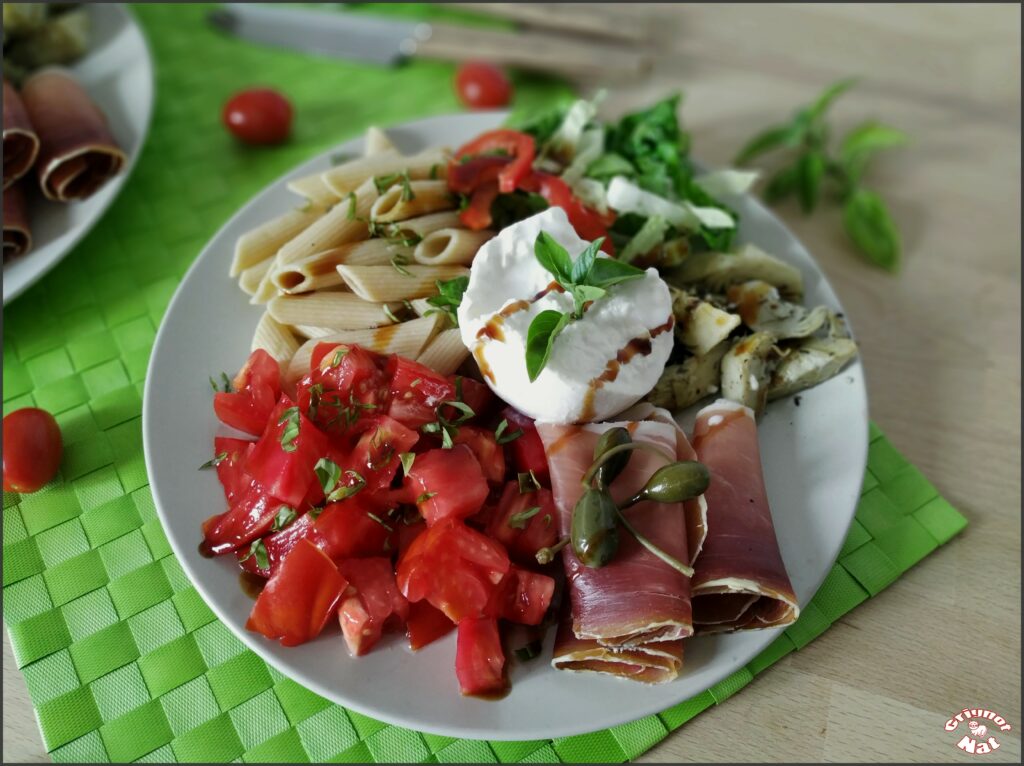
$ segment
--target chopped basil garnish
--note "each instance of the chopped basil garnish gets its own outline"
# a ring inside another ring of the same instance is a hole
[[[279,531],[287,526],[297,518],[297,514],[295,510],[287,506],[283,506],[278,510],[271,527],[271,532]]]
[[[382,310],[386,317],[392,322],[396,324],[400,323],[401,320],[395,315],[387,303],[383,303],[382,306]]]
[[[540,512],[540,506],[535,506],[514,514],[507,521],[509,527],[522,530],[526,528],[528,521]]]
[[[216,455],[210,460],[199,466],[199,470],[207,469],[218,466],[222,462],[228,458],[228,452],[221,452]]]
[[[373,181],[378,193],[381,194],[396,183],[400,183],[402,187],[401,201],[410,201],[416,197],[412,189],[408,169],[399,173],[393,173],[380,176],[374,177]]]
[[[425,502],[433,497],[438,493],[435,492],[425,492],[416,498],[416,505]]]
[[[336,487],[326,498],[328,502],[337,502],[343,500],[356,494],[366,486],[366,481],[364,477],[356,471],[352,470],[345,470],[344,475],[353,479],[355,483],[348,485],[341,485]]]
[[[393,528],[382,519],[378,516],[372,512],[367,511],[367,515],[383,527],[388,531],[393,531]]]
[[[341,477],[341,468],[331,460],[327,458],[320,458],[314,468],[315,474],[321,486],[325,496],[329,494],[333,491]]]
[[[321,397],[323,393],[323,383],[315,383],[309,387],[310,402],[307,415],[311,420],[316,418],[317,415]]]
[[[396,253],[391,257],[390,262],[393,268],[401,275],[410,277],[414,275],[405,267],[408,265],[409,261],[408,257],[404,255]]]
[[[256,564],[259,569],[264,570],[269,569],[269,559],[267,551],[262,539],[258,538],[252,542],[247,553],[243,558],[239,559],[240,564],[255,556]]]
[[[453,326],[459,326],[456,313],[469,282],[469,278],[465,275],[444,281],[439,280],[435,283],[439,294],[426,300],[433,308],[426,313],[443,313],[447,315]]]
[[[357,220],[356,209],[357,211],[357,197],[355,192],[350,192],[347,196],[348,205],[347,218],[349,220]]]
[[[542,489],[539,481],[532,470],[525,472],[521,472],[517,475],[519,490],[520,494],[527,494]]]
[[[278,421],[278,425],[285,424],[280,439],[281,448],[286,452],[294,452],[298,446],[294,443],[299,435],[300,413],[297,406],[293,406],[284,411]]]
[[[209,381],[213,391],[218,393],[222,391],[225,393],[232,393],[233,391],[230,379],[225,372],[221,373],[222,388],[218,386],[218,384],[212,376],[209,377]]]
[[[416,457],[416,453],[407,452],[403,453],[400,453],[399,457],[403,471],[403,476],[408,476]]]
[[[513,432],[506,433],[509,427],[508,419],[503,419],[496,428],[495,433],[495,439],[498,445],[503,445],[509,443],[522,436],[524,432],[520,428]]]

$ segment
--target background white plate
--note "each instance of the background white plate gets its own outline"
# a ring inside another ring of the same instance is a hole
[[[89,199],[81,202],[61,203],[46,200],[33,184],[27,199],[34,247],[29,253],[3,265],[3,300],[5,304],[21,293],[46,273],[77,244],[96,223],[121,190],[138,156],[148,129],[154,99],[153,68],[148,45],[134,16],[121,4],[91,4],[89,8],[92,26],[89,52],[69,68],[107,117],[113,135],[128,157],[125,169]]]
[[[261,657],[303,685],[354,710],[397,725],[449,736],[514,740],[572,735],[600,729],[658,712],[703,691],[744,665],[778,635],[777,629],[690,640],[681,679],[655,688],[607,677],[557,672],[542,658],[513,667],[511,694],[497,702],[460,697],[454,671],[455,634],[412,654],[397,634],[363,658],[351,659],[336,627],[301,648],[283,648],[243,628],[253,602],[240,590],[233,558],[204,559],[197,553],[202,520],[224,510],[224,499],[214,472],[195,470],[212,455],[212,442],[218,428],[212,409],[208,375],[237,370],[247,357],[253,330],[264,308],[251,305],[227,274],[236,237],[299,202],[284,186],[287,180],[329,167],[329,151],[278,180],[237,213],[207,245],[180,285],[157,336],[147,376],[143,414],[144,446],[153,495],[170,542],[192,581],[220,618]],[[804,393],[799,408],[791,398],[772,403],[761,421],[759,435],[769,497],[784,559],[801,606],[808,602],[835,561],[856,507],[867,453],[867,401],[859,361],[830,381]],[[776,218],[749,196],[730,200],[741,216],[741,236],[801,268],[808,302],[841,308],[835,295],[810,255]],[[500,123],[504,115],[492,113],[429,118],[388,131],[402,151],[413,152],[432,145],[455,146]],[[344,151],[359,151],[360,140],[339,147]]]

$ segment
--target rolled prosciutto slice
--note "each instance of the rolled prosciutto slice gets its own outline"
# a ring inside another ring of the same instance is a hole
[[[30,169],[35,161],[39,150],[40,141],[31,124],[28,113],[20,96],[14,87],[4,78],[3,85],[3,185],[5,190]]]
[[[639,544],[633,536],[623,531],[616,557],[602,568],[585,567],[567,545],[562,553],[571,605],[573,635],[577,638],[594,640],[607,647],[629,647],[684,638],[692,634],[689,579]],[[536,424],[547,453],[561,536],[569,536],[573,508],[584,491],[580,480],[592,463],[594,448],[600,435],[614,426],[626,426],[635,441],[647,442],[665,451],[665,458],[647,451],[634,451],[627,467],[609,488],[614,499],[622,501],[639,491],[653,472],[676,456],[678,435],[675,426],[653,420],[646,421],[576,425]],[[682,505],[641,503],[628,510],[630,522],[651,541],[682,562],[688,560],[687,527]]]
[[[754,414],[748,407],[725,400],[719,400],[698,412],[695,426],[694,445],[699,459],[709,469],[711,480],[705,495],[708,506],[708,534],[696,563],[692,586],[693,618],[697,634],[782,626],[794,622],[799,614],[799,607],[779,549],[763,479]]]
[[[663,683],[676,679],[683,662],[683,640],[651,642],[633,647],[614,648],[605,646],[593,639],[580,639],[574,635],[570,613],[567,609],[557,630],[552,664],[556,669],[577,672],[597,672],[649,684]]]
[[[106,119],[84,90],[71,75],[60,69],[45,69],[31,76],[24,84],[22,96],[32,124],[39,135],[40,147],[36,168],[40,185],[46,197],[60,202],[88,198],[122,169],[126,160],[125,154],[117,145],[108,127]]]
[[[6,263],[8,259],[25,254],[31,249],[32,241],[30,225],[24,194],[23,184],[19,183],[4,189],[3,194],[3,259]]]

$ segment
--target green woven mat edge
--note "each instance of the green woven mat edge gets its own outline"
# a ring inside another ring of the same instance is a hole
[[[368,719],[318,697],[267,666],[216,620],[174,558],[155,513],[144,466],[140,427],[142,383],[155,330],[179,279],[214,230],[256,191],[289,167],[357,133],[372,121],[386,124],[432,113],[457,111],[449,65],[425,61],[396,72],[258,48],[216,36],[203,25],[205,6],[144,5],[136,9],[155,51],[158,94],[151,134],[136,171],[106,217],[59,267],[4,310],[3,412],[35,404],[56,413],[67,446],[59,478],[38,494],[3,497],[3,613],[14,654],[29,689],[45,746],[56,762],[150,761],[531,762],[621,761],[634,758],[703,710],[726,699],[783,656],[805,645],[853,607],[877,593],[966,525],[965,519],[873,427],[863,498],[839,561],[799,621],[743,670],[694,698],[654,716],[595,734],[536,742],[482,742],[425,735]],[[228,94],[255,81],[287,90],[299,114],[292,143],[269,152],[235,146],[219,127],[219,107]],[[517,80],[519,108],[564,96],[566,89],[548,81]],[[405,12],[423,15],[434,12],[418,3]]]

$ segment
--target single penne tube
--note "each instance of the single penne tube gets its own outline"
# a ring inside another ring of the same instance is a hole
[[[424,265],[469,265],[482,245],[494,236],[494,232],[487,230],[472,231],[467,229],[445,228],[433,232],[424,237],[416,246],[413,255],[415,261]]]
[[[251,344],[251,352],[262,348],[280,363],[286,365],[298,349],[300,344],[298,340],[289,328],[276,321],[269,313],[264,313],[257,325]]]
[[[292,358],[285,373],[286,384],[291,384],[309,372],[310,362],[313,350],[319,343],[357,344],[371,350],[385,354],[394,354],[413,359],[417,358],[437,332],[440,318],[435,315],[373,329],[347,330],[324,336],[311,338],[303,344]]]
[[[436,313],[439,308],[429,303],[429,298],[416,298],[408,302],[414,312],[420,317],[428,315],[428,312]]]
[[[427,180],[393,185],[387,189],[373,202],[370,212],[370,219],[376,223],[387,223],[401,221],[437,211],[454,209],[456,201],[449,190],[446,182]]]
[[[393,239],[413,239],[422,238],[435,231],[447,228],[458,228],[462,227],[457,211],[453,210],[447,210],[439,212],[432,213],[389,224],[385,229],[387,236]]]
[[[314,339],[333,335],[339,332],[338,328],[319,327],[307,325],[297,325],[292,328],[298,336],[308,339]]]
[[[354,293],[365,300],[372,302],[392,302],[429,296],[437,293],[436,281],[443,281],[469,274],[468,268],[453,265],[441,266],[407,265],[366,266],[340,265],[337,269],[343,280]]]
[[[339,164],[323,173],[322,178],[329,189],[341,199],[370,179],[407,174],[408,178],[413,181],[426,179],[445,180],[447,171],[448,153],[442,148],[434,147],[414,155],[402,155],[396,152],[388,151]]]
[[[449,375],[455,372],[469,355],[469,351],[462,342],[460,330],[456,327],[440,331],[415,360],[443,375]]]
[[[237,277],[246,269],[273,256],[281,246],[298,235],[325,212],[325,207],[311,204],[308,208],[291,210],[243,234],[237,241],[229,273],[230,277]]]
[[[378,155],[391,151],[397,152],[396,148],[385,132],[376,126],[370,126],[367,130],[364,141],[364,156],[367,157]]]
[[[365,240],[369,235],[369,230],[366,222],[374,202],[378,196],[373,180],[369,179],[355,191],[351,197],[338,203],[306,229],[280,247],[277,253],[275,270],[286,264],[291,263],[318,252],[350,242]]]
[[[404,263],[411,257],[412,250],[386,239],[376,238],[344,245],[314,254],[301,260],[284,265],[274,272],[271,279],[279,290],[288,294],[304,293],[343,284],[343,281],[336,267],[343,264],[356,265],[386,265],[397,257]]]
[[[265,259],[245,269],[239,274],[238,279],[239,287],[250,296],[255,295],[264,279],[267,275],[272,263],[272,259]]]
[[[312,203],[326,207],[337,203],[341,198],[326,185],[322,177],[322,173],[315,173],[286,183],[289,190],[306,198]]]
[[[283,295],[273,298],[267,305],[267,311],[277,321],[286,325],[304,325],[332,328],[338,330],[372,328],[395,322],[388,314],[395,309],[380,303],[370,303],[349,292],[338,292],[320,291],[303,295]]]

